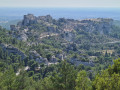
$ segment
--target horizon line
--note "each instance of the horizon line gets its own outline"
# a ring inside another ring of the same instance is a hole
[[[0,6],[0,8],[120,8],[120,7],[18,7],[20,6],[16,7],[4,6]]]

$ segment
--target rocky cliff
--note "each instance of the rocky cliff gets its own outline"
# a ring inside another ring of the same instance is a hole
[[[26,28],[24,27],[28,27],[34,24],[42,24],[47,26],[47,29],[52,30],[56,27],[54,26],[58,27],[58,30],[65,31],[70,31],[78,29],[78,30],[83,29],[86,31],[87,31],[91,32],[95,30],[102,31],[105,29],[106,30],[110,29],[111,25],[113,21],[112,19],[102,19],[104,18],[90,19],[81,20],[67,19],[61,18],[57,20],[53,19],[50,15],[43,16],[39,16],[37,17],[32,14],[27,14],[29,15],[24,15],[24,19],[20,22],[18,22],[17,26],[13,25],[11,25],[11,30],[18,30],[22,28],[22,27]],[[53,26],[55,27],[52,27]]]
[[[57,20],[53,19],[50,15],[43,16],[39,16],[37,17],[32,14],[27,14],[29,15],[24,15],[24,16],[23,20],[16,25],[17,26],[13,25],[10,26],[13,33],[13,36],[19,39],[19,40],[26,41],[27,41],[27,39],[31,37],[31,36],[35,38],[35,36],[37,41],[38,39],[38,41],[45,37],[52,36],[54,33],[55,37],[57,34],[57,36],[62,35],[65,40],[70,41],[74,40],[74,38],[76,34],[73,32],[77,32],[82,31],[89,33],[98,32],[101,34],[108,34],[111,30],[113,20],[111,19],[102,19],[104,18],[91,19],[79,20],[69,19],[61,18]]]
[[[21,60],[25,59],[27,56],[21,51],[17,48],[16,48],[11,45],[9,45],[1,43],[0,46],[2,47],[3,51],[8,52],[8,55],[12,54],[15,55],[19,55],[21,58]]]

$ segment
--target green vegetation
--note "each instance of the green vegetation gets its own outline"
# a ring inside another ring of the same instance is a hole
[[[114,60],[114,64],[113,65],[108,67],[108,69],[104,70],[102,70],[99,74],[95,75],[95,78],[90,79],[88,72],[87,72],[83,70],[79,70],[65,61],[62,62],[55,66],[46,67],[47,69],[45,69],[44,73],[45,75],[46,70],[47,70],[48,74],[44,76],[46,77],[41,77],[42,75],[42,73],[38,75],[39,74],[35,74],[31,75],[29,70],[28,72],[22,70],[20,74],[16,76],[13,67],[13,65],[8,65],[10,66],[5,67],[5,63],[1,62],[0,65],[0,89],[3,90],[119,90],[120,82],[120,59],[116,59],[118,60]],[[44,68],[40,69],[43,70],[44,70]],[[52,72],[49,71],[53,70],[52,71]]]
[[[120,55],[119,39],[120,29],[118,25],[113,25],[111,28],[111,32],[104,31],[102,35],[99,31],[95,30],[91,33],[84,30],[84,26],[82,30],[78,28],[70,32],[66,32],[58,31],[55,32],[56,28],[64,29],[64,24],[70,20],[62,19],[57,21],[53,25],[51,20],[50,23],[42,21],[38,24],[31,24],[23,27],[19,30],[13,31],[8,31],[1,27],[0,28],[0,90],[119,90],[120,86],[120,62],[119,53]],[[28,34],[28,37],[26,41],[19,40],[18,38],[22,34],[24,38]],[[113,42],[113,40],[118,41],[118,42]],[[98,25],[100,23],[94,23]],[[52,27],[48,27],[50,24]],[[28,28],[28,31],[25,29]],[[54,31],[51,30],[54,29]]]

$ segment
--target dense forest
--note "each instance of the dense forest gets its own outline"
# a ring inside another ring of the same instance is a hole
[[[120,76],[119,78],[120,72],[120,59],[118,59],[114,60],[114,64],[106,69],[105,70],[101,70],[100,72],[93,76],[92,73],[94,72],[87,72],[85,67],[82,65],[81,65],[78,67],[76,67],[70,64],[65,60],[58,64],[53,66],[53,65],[46,67],[42,66],[41,70],[38,71],[36,71],[40,73],[34,74],[34,71],[26,71],[21,67],[20,75],[16,75],[15,70],[16,70],[15,65],[15,63],[9,64],[7,64],[8,59],[2,59],[0,63],[0,89],[3,90],[119,90],[120,86]],[[34,70],[34,63],[33,63],[31,68]],[[21,66],[24,65],[25,64],[21,64]],[[20,66],[19,64],[17,67]],[[10,62],[12,62],[11,60]]]
[[[120,29],[119,22],[111,19],[104,19],[102,18],[85,20],[77,21],[79,20],[67,19],[61,18],[57,20],[53,19],[50,15],[44,16],[36,17],[30,14],[25,15],[23,20],[19,22],[15,25],[11,25],[11,30],[7,30],[4,28],[0,27],[0,90],[119,90],[120,86],[120,60],[119,56],[120,52]]]

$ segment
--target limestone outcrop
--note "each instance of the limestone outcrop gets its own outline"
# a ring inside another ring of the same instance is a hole
[[[21,58],[22,60],[26,58],[26,55],[21,51],[17,48],[16,48],[11,45],[4,44],[0,44],[1,48],[2,46],[3,51],[9,52],[8,53],[9,56],[12,52],[12,54],[21,56]]]

